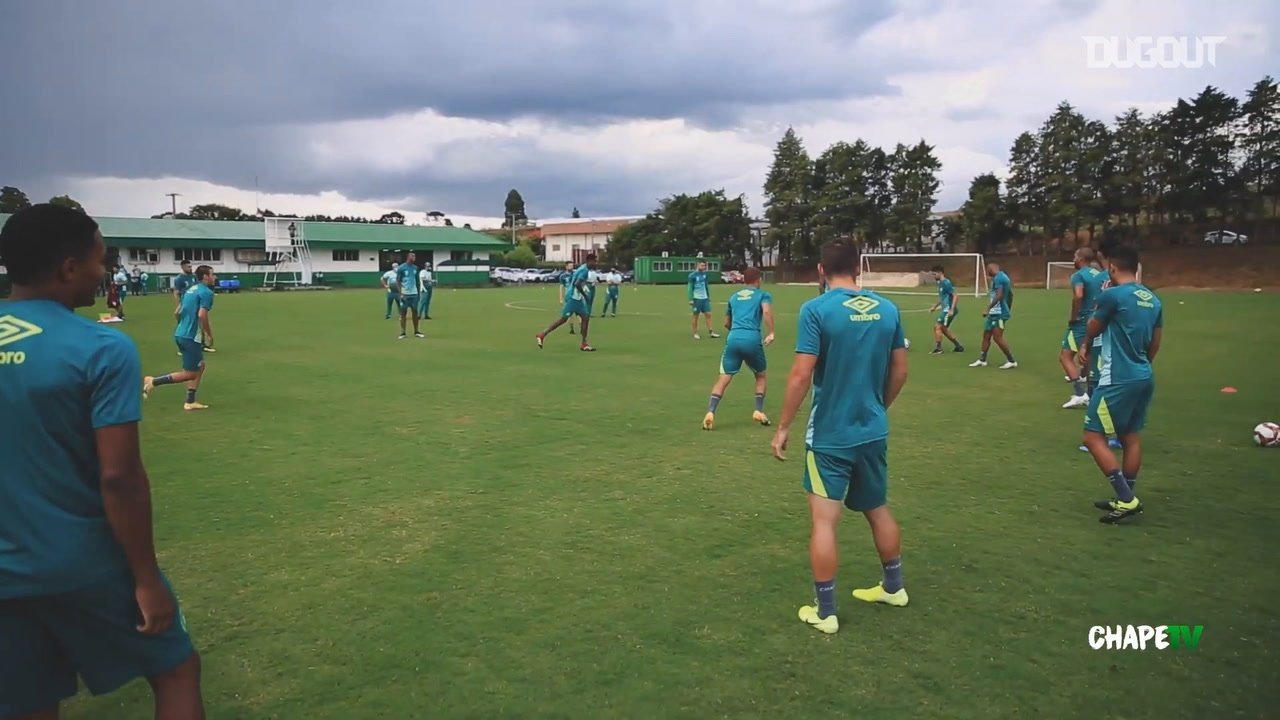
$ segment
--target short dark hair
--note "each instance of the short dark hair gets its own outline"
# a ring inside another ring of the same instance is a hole
[[[94,245],[98,224],[83,211],[54,204],[38,204],[14,213],[0,231],[0,263],[6,267],[12,283],[20,285],[31,285],[51,274],[68,258],[84,258]]]
[[[931,268],[931,272],[945,273],[945,267],[939,264],[935,265]]]
[[[1137,272],[1140,262],[1139,252],[1131,247],[1123,245],[1117,245],[1108,251],[1104,251],[1109,263],[1118,269],[1128,272]]]
[[[195,276],[199,279],[203,279],[213,272],[213,268],[208,265],[201,265],[196,268],[195,272]]]
[[[585,256],[585,261],[590,262],[594,261],[598,258],[597,257],[594,253],[590,253]]]
[[[762,276],[762,272],[756,267],[747,267],[743,273],[744,282],[749,284],[760,280]]]
[[[185,258],[180,261],[180,266],[189,266],[192,262],[188,259]]]
[[[1099,252],[1106,257],[1110,258],[1112,254],[1123,246],[1119,240],[1112,238],[1114,239],[1104,239],[1099,242],[1097,250]]]
[[[859,248],[854,243],[838,240],[825,242],[821,249],[821,263],[826,275],[842,275],[855,276],[859,268],[860,258]]]

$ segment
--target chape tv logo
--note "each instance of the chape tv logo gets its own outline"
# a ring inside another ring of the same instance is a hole
[[[1143,625],[1118,625],[1114,626],[1092,626],[1088,633],[1088,643],[1093,650],[1147,650],[1150,646],[1158,650],[1174,649],[1193,650],[1198,648],[1204,629],[1204,625],[1161,625],[1157,626]]]
[[[1216,67],[1216,53],[1218,46],[1226,40],[1226,36],[1141,36],[1131,37],[1109,36],[1083,36],[1086,47],[1086,64],[1089,69],[1150,69],[1154,68],[1173,69],[1198,69],[1207,66]]]

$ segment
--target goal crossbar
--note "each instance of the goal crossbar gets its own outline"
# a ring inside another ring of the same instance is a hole
[[[1061,287],[1069,287],[1070,283],[1069,279],[1076,269],[1074,262],[1060,261],[1051,261],[1046,263],[1046,273],[1045,290],[1054,289],[1053,283],[1055,275],[1054,270],[1059,269],[1064,271],[1068,279],[1066,284]],[[1142,282],[1142,267],[1140,263],[1135,275],[1138,282]],[[1059,273],[1059,277],[1063,276]]]
[[[863,253],[861,263],[860,286],[881,291],[890,294],[935,295],[934,289],[922,289],[922,283],[918,282],[909,287],[890,287],[876,288],[874,281],[866,282],[880,272],[873,265],[873,260],[906,260],[914,266],[912,270],[885,273],[903,276],[917,274],[921,276],[928,273],[934,265],[940,264],[947,265],[946,260],[959,261],[967,268],[971,262],[974,273],[972,291],[974,297],[982,297],[987,293],[988,281],[986,276],[984,255],[976,253]],[[963,279],[967,291],[968,285],[968,278]],[[957,292],[963,292],[958,286]]]

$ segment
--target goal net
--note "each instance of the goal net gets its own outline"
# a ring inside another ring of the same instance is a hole
[[[1047,262],[1045,289],[1069,289],[1071,277],[1076,270],[1073,262]],[[1136,275],[1138,281],[1142,282],[1142,267],[1140,263]]]
[[[885,254],[870,253],[862,255],[862,265],[859,283],[861,287],[889,294],[936,295],[936,289],[930,269],[936,265],[942,265],[959,294],[972,292],[974,297],[980,297],[986,294],[988,287],[983,255],[938,253],[907,254],[903,253]]]

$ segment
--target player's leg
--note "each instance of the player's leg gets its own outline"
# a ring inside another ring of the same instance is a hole
[[[764,406],[767,388],[767,360],[762,343],[753,343],[745,357],[745,362],[755,375],[755,404],[752,417],[753,421],[763,426],[768,426],[772,423],[764,412]]]
[[[983,367],[987,366],[987,359],[992,339],[992,334],[994,326],[992,319],[988,317],[984,322],[984,328],[979,359],[970,364],[970,367]]]
[[[908,604],[909,598],[903,586],[900,529],[887,504],[888,471],[887,466],[887,441],[881,440],[855,447],[855,457],[852,463],[851,481],[845,504],[848,509],[862,513],[867,521],[882,565],[882,581],[873,587],[855,589],[852,594],[854,598],[867,602],[878,602],[900,607]]]
[[[562,309],[560,317],[552,323],[542,332],[535,336],[539,348],[543,348],[545,337],[566,323],[572,323],[577,316],[576,309],[572,300],[565,299]],[[570,324],[570,331],[572,335],[573,326]]]
[[[1011,369],[1017,367],[1017,362],[1005,338],[1005,319],[999,319],[997,325],[992,332],[992,339],[1006,357],[1006,363],[1000,366],[1000,369]]]
[[[963,345],[950,329],[950,319],[947,324],[943,328],[942,333],[953,345],[953,351],[959,353],[966,351]],[[954,314],[951,319],[954,320]]]
[[[1154,391],[1154,383],[1149,381],[1129,386],[1132,393],[1130,414],[1126,421],[1127,431],[1119,439],[1124,451],[1122,469],[1130,487],[1136,492],[1136,484],[1142,463],[1141,431],[1145,428],[1148,410]]]
[[[399,338],[403,339],[407,337],[407,323],[409,306],[406,300],[406,296],[400,295],[398,299],[399,322],[400,330]]]
[[[1096,502],[1095,507],[1110,511],[1101,520],[1107,523],[1114,523],[1144,510],[1107,440],[1108,435],[1127,436],[1131,430],[1127,425],[1132,410],[1131,403],[1133,397],[1126,386],[1100,386],[1090,399],[1084,424],[1083,443],[1088,449],[1099,469],[1107,478],[1115,492],[1114,500]]]
[[[721,336],[713,329],[710,300],[704,300],[700,302],[700,309],[703,315],[708,333],[711,338],[718,338]]]
[[[139,619],[132,576],[126,573],[93,585],[58,596],[47,614],[50,624],[57,622],[54,631],[91,692],[96,695],[112,692],[137,678],[146,678],[155,693],[155,718],[163,720],[201,720],[205,717],[200,687],[200,658],[193,645],[179,604],[175,596],[176,613],[169,628],[153,635],[138,632]],[[162,580],[172,596],[172,589],[162,575]]]
[[[430,296],[428,292],[424,291],[419,296],[417,306],[417,314],[419,318],[426,318],[428,309],[429,309]]]
[[[722,398],[737,371],[730,373],[726,373],[722,370],[711,390],[708,402],[707,409],[702,425],[703,430],[712,430],[714,426],[715,413]]]
[[[421,315],[423,319],[430,320],[432,319],[430,315],[430,307],[434,292],[434,288],[427,288],[424,289]]]
[[[1081,369],[1076,362],[1076,358],[1079,348],[1079,344],[1083,339],[1083,331],[1075,327],[1069,327],[1066,331],[1062,342],[1059,357],[1060,364],[1073,388],[1073,396],[1061,406],[1065,409],[1088,406],[1088,388]]]
[[[698,310],[696,301],[694,301],[692,305],[692,315],[691,330],[694,340],[701,339],[698,330],[698,322],[700,314]]]
[[[935,322],[933,330],[933,335],[935,344],[933,350],[929,353],[932,355],[939,355],[943,354],[942,345],[944,326],[943,321],[940,319]]]
[[[187,398],[184,404],[184,409],[194,410],[207,408],[196,402],[195,397],[205,366],[203,359],[203,348],[200,342],[186,338],[175,338],[179,353],[182,357],[181,370],[158,376],[146,376],[143,380],[143,395],[146,399],[156,387],[173,384],[187,383]]]
[[[409,306],[408,310],[411,315],[413,328],[415,336],[420,338],[424,336],[420,329],[420,318],[418,309],[419,299],[411,296],[408,302]]]
[[[585,306],[581,309],[580,316],[580,325],[581,339],[580,350],[588,352],[592,352],[596,349],[588,343],[588,338],[590,319],[590,312],[589,307]]]
[[[816,601],[815,605],[806,605],[799,608],[798,616],[804,622],[825,633],[836,633],[840,627],[836,614],[836,579],[838,564],[837,526],[844,511],[844,499],[848,491],[850,467],[848,462],[840,458],[822,454],[807,448],[803,484],[808,495],[811,523],[809,549]]]
[[[391,291],[387,291],[385,301],[386,306],[385,313],[385,319],[392,319],[392,314],[393,306],[396,301],[396,297],[395,293]]]
[[[21,598],[17,599],[0,599],[0,678],[0,718],[27,720],[57,720],[59,702],[74,696],[78,689],[75,669],[66,656],[57,639],[44,624],[41,610],[46,598]]]

